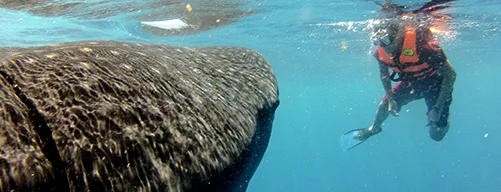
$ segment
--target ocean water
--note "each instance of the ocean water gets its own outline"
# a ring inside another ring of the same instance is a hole
[[[454,17],[452,32],[438,37],[450,61],[458,72],[451,109],[451,128],[445,139],[438,143],[428,137],[424,101],[416,101],[404,107],[398,117],[389,117],[383,128],[383,132],[350,151],[343,152],[338,144],[340,135],[351,129],[365,127],[372,123],[377,106],[384,92],[380,83],[377,64],[370,54],[374,47],[369,40],[372,20],[380,15],[378,6],[371,1],[359,0],[262,0],[246,2],[243,8],[257,11],[228,25],[194,34],[175,36],[157,36],[144,31],[139,24],[141,20],[133,15],[153,8],[142,1],[130,1],[125,9],[114,9],[113,14],[96,15],[92,12],[68,12],[63,15],[57,14],[40,15],[26,10],[0,9],[0,46],[32,46],[63,42],[94,39],[101,40],[114,40],[187,46],[207,46],[218,45],[241,46],[257,50],[265,56],[273,67],[279,84],[281,104],[277,111],[271,139],[266,153],[248,188],[250,192],[328,191],[365,192],[501,192],[501,117],[498,111],[501,107],[500,87],[501,79],[501,55],[497,46],[501,44],[501,0],[459,0],[448,10]],[[94,8],[99,10],[104,6],[119,7],[124,5],[119,1],[109,1],[117,5],[99,5]],[[394,1],[400,4],[414,4],[426,1]]]

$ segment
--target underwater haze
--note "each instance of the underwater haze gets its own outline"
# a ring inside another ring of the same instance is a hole
[[[346,152],[342,151],[339,142],[340,135],[352,129],[366,127],[372,123],[377,106],[384,93],[379,77],[378,64],[371,54],[375,47],[370,40],[374,18],[381,17],[380,8],[374,1],[360,0],[251,0],[188,1],[178,0],[166,5],[159,5],[159,1],[93,1],[56,1],[45,4],[41,0],[36,4],[0,2],[0,46],[35,46],[84,40],[112,40],[185,46],[237,46],[251,48],[261,53],[271,63],[278,80],[281,103],[276,114],[271,138],[267,151],[248,188],[249,192],[335,191],[356,192],[501,192],[501,116],[497,110],[501,109],[500,85],[501,81],[501,56],[496,46],[501,44],[501,0],[458,0],[445,10],[454,17],[450,33],[437,36],[449,60],[456,69],[457,75],[450,114],[450,129],[444,140],[437,142],[430,139],[428,135],[426,108],[423,100],[413,102],[403,107],[399,117],[390,116],[383,126],[383,132],[369,139],[361,145]],[[184,18],[200,27],[179,34],[146,28],[143,22],[177,18]],[[417,0],[409,1],[399,0],[394,2],[403,5],[423,4],[428,1]],[[199,21],[208,18],[213,22],[209,25]]]

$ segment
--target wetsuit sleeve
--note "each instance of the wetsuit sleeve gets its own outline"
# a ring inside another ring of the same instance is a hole
[[[379,61],[377,49],[376,49],[373,54],[373,55],[377,61],[378,65],[379,65],[380,79],[386,94],[389,99],[393,99],[394,97],[394,95],[392,91],[391,92],[392,84],[391,86],[390,72],[388,66],[383,63],[380,61]]]
[[[427,60],[428,63],[434,65],[434,64],[439,65],[444,65],[447,60],[447,58],[444,52],[440,46],[439,45],[438,41],[436,39],[432,39],[425,47],[424,45],[424,50],[426,57],[423,59]]]
[[[446,103],[446,101],[451,99],[454,85],[456,78],[456,72],[451,63],[447,60],[438,68],[439,75],[440,73],[442,77],[443,77],[439,94],[437,100],[436,104],[433,107],[440,110],[439,112],[440,116],[444,111],[442,111],[443,108]]]
[[[373,52],[372,56],[373,54],[373,56],[376,60],[376,62],[377,60],[379,64],[379,61],[378,54],[377,47]]]
[[[452,65],[448,60],[444,52],[440,47],[437,40],[435,39],[429,42],[427,47],[430,52],[429,57],[430,61],[428,61],[433,67],[433,64],[435,68],[442,77],[441,87],[436,104],[432,107],[439,110],[439,114],[442,115],[445,103],[451,97],[456,77],[456,72]]]
[[[430,54],[433,56],[428,58],[430,59],[429,63],[433,63],[440,64],[440,66],[446,63],[447,59],[447,58],[443,50],[441,48],[439,51],[435,51]]]

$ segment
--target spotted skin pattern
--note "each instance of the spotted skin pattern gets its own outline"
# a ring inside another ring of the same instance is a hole
[[[247,184],[258,165],[267,146],[275,111],[279,103],[277,85],[272,68],[260,54],[249,49],[234,47],[204,47],[192,48],[110,41],[85,41],[39,47],[17,48],[0,48],[0,186],[0,190],[99,191],[245,191]]]

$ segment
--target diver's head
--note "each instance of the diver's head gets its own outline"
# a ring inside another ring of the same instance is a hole
[[[387,18],[379,21],[379,23],[375,25],[373,34],[371,38],[375,45],[383,48],[385,52],[390,53],[396,53],[400,51],[402,47],[406,31],[412,28],[416,30],[416,41],[418,45],[429,41],[433,36],[426,22],[423,22],[420,20],[403,16],[403,17],[394,18],[390,19]]]
[[[387,19],[383,19],[385,20],[381,20],[375,25],[373,34],[371,38],[375,46],[381,46],[385,51],[389,53],[394,51],[397,48],[401,47],[401,43],[399,42],[403,40],[403,33],[400,32],[400,23],[393,20]]]

